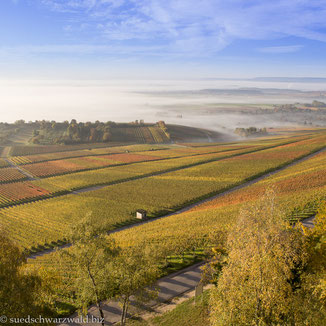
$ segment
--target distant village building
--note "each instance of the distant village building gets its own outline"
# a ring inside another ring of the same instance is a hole
[[[136,212],[136,217],[137,219],[141,219],[141,220],[146,218],[147,216],[147,211],[142,209],[138,209]]]

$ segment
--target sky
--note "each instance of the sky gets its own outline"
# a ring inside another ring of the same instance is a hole
[[[121,79],[225,78],[265,76],[303,76],[326,77],[326,0],[113,0],[0,0],[0,79]]]
[[[310,85],[264,83],[260,84],[241,83],[233,80],[257,77],[326,77],[326,0],[102,0],[0,0],[0,120],[11,122],[22,118],[28,120],[42,119],[63,121],[75,118],[81,121],[102,120],[130,121],[136,119],[152,120],[164,118],[156,113],[165,105],[194,105],[189,99],[155,97],[143,92],[150,90],[172,90],[254,86],[316,89],[325,90],[326,84]],[[219,103],[226,100],[222,98],[209,98],[210,102]],[[230,79],[221,83],[218,78]]]

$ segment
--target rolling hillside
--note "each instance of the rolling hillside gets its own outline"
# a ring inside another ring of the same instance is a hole
[[[13,149],[17,147],[20,152],[22,147],[34,147],[51,146],[58,147],[58,149],[52,150],[43,149],[35,152],[44,152],[60,151],[61,145],[80,146],[91,144],[101,147],[102,143],[109,144],[135,143],[144,144],[156,144],[182,142],[205,142],[220,141],[224,138],[222,134],[208,130],[178,125],[167,125],[163,120],[155,123],[145,123],[141,120],[128,123],[103,122],[97,121],[93,123],[89,122],[79,122],[72,120],[71,122],[39,121],[25,123],[24,121],[20,121],[13,124],[3,123],[0,124],[0,132],[2,156],[15,155],[15,150],[11,151],[10,147]]]
[[[57,123],[52,125],[44,124],[34,133],[38,135],[30,140],[35,144],[76,144],[102,142],[135,143],[147,143],[152,144],[159,143],[182,142],[209,142],[221,139],[221,134],[212,131],[178,125],[169,125],[162,121],[154,123],[145,123],[141,120],[128,123],[120,123],[110,122],[104,123],[100,122],[90,123],[78,123],[73,121],[68,124]]]

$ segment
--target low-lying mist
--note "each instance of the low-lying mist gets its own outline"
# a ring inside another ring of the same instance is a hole
[[[0,103],[1,121],[12,122],[19,119],[29,120],[52,120],[61,121],[75,119],[79,121],[112,121],[127,122],[138,119],[143,119],[147,122],[155,122],[162,119],[167,123],[179,124],[212,129],[223,132],[232,132],[235,128],[255,126],[260,128],[265,127],[294,126],[305,124],[323,124],[323,119],[311,117],[305,113],[294,116],[292,114],[255,112],[261,108],[265,110],[272,109],[274,104],[299,103],[310,103],[316,99],[321,100],[325,98],[326,83],[300,83],[270,82],[235,80],[156,80],[78,81],[0,81]]]

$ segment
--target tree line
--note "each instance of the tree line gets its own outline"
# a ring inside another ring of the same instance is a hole
[[[261,136],[267,135],[267,130],[266,128],[262,128],[250,127],[248,128],[236,128],[234,132],[236,134],[242,137],[246,137]]]
[[[91,122],[77,122],[74,118],[70,122],[66,121],[62,122],[48,121],[41,121],[39,124],[39,128],[35,129],[34,128],[33,137],[31,140],[32,143],[36,144],[43,143],[45,140],[54,144],[71,144],[101,142],[105,142],[110,141],[112,134],[112,130],[116,125],[115,123],[110,121],[105,123],[99,121]]]

